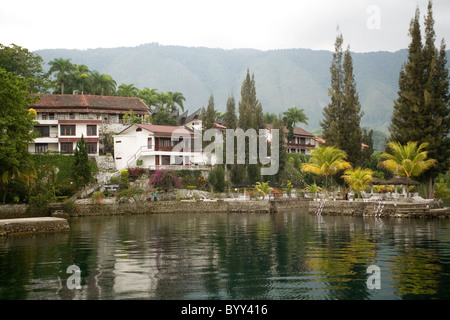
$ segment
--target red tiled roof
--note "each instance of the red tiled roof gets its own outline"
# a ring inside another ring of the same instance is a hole
[[[294,127],[293,134],[294,132],[294,135],[306,136],[310,137],[314,137],[315,136],[311,133],[300,127]],[[266,128],[270,130],[274,126],[271,124],[265,124]],[[284,128],[284,132],[287,133],[288,133],[288,130],[285,126]]]
[[[87,95],[73,95],[67,94],[63,95],[57,94],[52,94],[48,95],[40,95],[40,99],[30,106],[39,112],[52,112],[60,110],[67,112],[90,112],[95,111],[102,112],[128,112],[132,109],[135,114],[149,113],[149,109],[145,103],[140,99],[136,97],[123,97],[109,96]]]
[[[152,132],[156,134],[160,134],[171,135],[175,130],[179,130],[178,132],[180,133],[193,135],[195,133],[194,132],[183,127],[173,126],[162,125],[146,124],[134,124],[138,127]]]

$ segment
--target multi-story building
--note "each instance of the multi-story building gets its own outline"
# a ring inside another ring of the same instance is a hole
[[[98,155],[100,150],[100,143],[101,135],[105,130],[105,125],[120,124],[123,122],[123,116],[133,110],[134,115],[138,117],[143,117],[149,114],[149,108],[138,98],[86,95],[40,95],[40,99],[31,106],[37,113],[37,123],[34,129],[40,134],[29,146],[29,152],[34,153],[45,153],[49,151],[57,151],[63,153],[72,153],[78,141],[83,137],[87,144],[88,153],[92,155]]]
[[[288,140],[287,138],[288,130],[285,126],[284,130],[284,134],[286,138],[285,141],[285,146],[288,153],[299,153],[307,155],[310,155],[310,151],[315,148],[318,147],[320,140],[311,133],[300,127],[294,127],[293,132],[293,140]],[[266,128],[270,130],[273,128],[272,124],[266,124]]]
[[[120,170],[139,166],[150,169],[202,169],[203,160],[202,158],[201,149],[195,149],[196,144],[194,143],[195,135],[194,131],[184,127],[171,126],[147,124],[133,124],[121,132],[114,136],[114,158],[116,170]],[[174,141],[173,137],[177,137],[178,141]]]

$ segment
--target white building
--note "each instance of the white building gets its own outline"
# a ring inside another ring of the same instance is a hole
[[[121,126],[123,116],[132,110],[135,116],[142,117],[149,114],[149,108],[138,98],[86,95],[40,95],[40,99],[31,106],[37,113],[37,123],[34,130],[40,134],[29,146],[29,153],[45,153],[49,151],[55,151],[63,153],[72,153],[76,147],[76,143],[83,137],[87,144],[88,153],[91,155],[98,155],[100,151],[100,141],[106,125],[117,124]]]
[[[195,149],[195,141],[194,131],[184,127],[146,124],[133,124],[121,132],[114,136],[114,157],[116,170],[120,170],[135,167],[141,167],[153,170],[158,169],[196,169],[194,170],[204,169],[201,148]],[[177,141],[171,137],[178,137]]]

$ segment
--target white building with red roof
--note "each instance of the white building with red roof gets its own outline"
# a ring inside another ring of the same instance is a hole
[[[37,123],[34,130],[40,134],[33,142],[29,144],[29,152],[34,153],[46,153],[49,151],[55,151],[68,154],[73,153],[77,142],[83,137],[87,144],[88,153],[91,155],[99,155],[101,133],[107,131],[104,126],[114,124],[121,124],[123,115],[133,110],[134,116],[143,117],[150,114],[147,106],[140,98],[87,95],[39,95],[40,99],[31,106],[37,113]]]
[[[203,164],[201,142],[198,149],[195,141],[196,137],[194,131],[183,126],[171,126],[147,124],[133,124],[114,136],[114,159],[116,170],[120,170],[135,167],[141,167],[153,170],[158,169],[194,169],[196,170],[203,169],[202,164]]]

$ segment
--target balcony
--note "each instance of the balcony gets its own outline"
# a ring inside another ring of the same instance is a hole
[[[194,170],[209,171],[211,170],[211,166],[193,164],[185,165],[177,165],[173,164],[171,165],[151,165],[147,168],[150,170]]]

